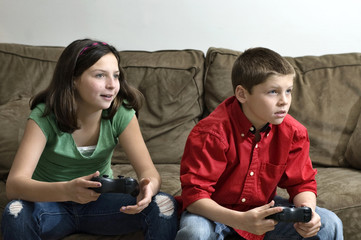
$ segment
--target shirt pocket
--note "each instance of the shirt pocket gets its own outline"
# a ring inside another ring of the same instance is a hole
[[[265,202],[269,201],[273,196],[272,194],[274,193],[281,178],[286,168],[286,164],[274,165],[276,164],[266,163],[262,163],[260,167],[260,176],[259,180],[258,187],[260,190],[260,194],[264,197],[262,197]]]

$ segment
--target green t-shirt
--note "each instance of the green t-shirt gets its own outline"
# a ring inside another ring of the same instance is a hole
[[[88,175],[98,170],[101,175],[107,175],[112,178],[111,161],[113,151],[118,142],[118,137],[123,131],[133,117],[136,112],[132,109],[128,109],[123,106],[120,107],[112,120],[101,119],[101,122],[99,138],[95,150],[91,156],[85,156],[80,153],[71,134],[60,131],[57,125],[54,114],[50,114],[42,118],[45,108],[45,104],[39,104],[32,111],[29,118],[36,122],[43,132],[47,140],[46,145],[40,158],[37,166],[33,174],[32,178],[36,180],[49,182],[68,181],[79,177]]]

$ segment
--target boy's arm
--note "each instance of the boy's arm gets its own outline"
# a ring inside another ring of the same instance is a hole
[[[196,201],[188,206],[187,210],[192,213],[205,217],[213,221],[222,223],[235,229],[243,230],[257,235],[261,235],[265,233],[274,229],[277,222],[271,219],[265,219],[266,216],[282,211],[282,208],[269,208],[274,205],[274,201],[260,207],[255,208],[251,210],[245,212],[241,212],[229,209],[222,206],[218,204],[213,200],[208,198],[204,198]]]
[[[296,230],[299,234],[305,238],[308,238],[316,235],[320,229],[321,225],[321,220],[319,215],[315,212],[316,204],[316,195],[312,192],[306,191],[300,193],[295,196],[293,202],[296,207],[306,206],[311,208],[312,210],[312,217],[310,221],[306,223],[295,223],[294,226]]]
[[[315,211],[316,205],[316,195],[312,192],[306,191],[300,193],[295,196],[293,202],[296,207],[306,206],[311,208],[314,212]]]

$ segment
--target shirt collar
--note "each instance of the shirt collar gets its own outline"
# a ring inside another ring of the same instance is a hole
[[[231,115],[230,115],[232,120],[236,125],[240,127],[241,134],[242,133],[247,133],[248,131],[254,134],[256,133],[256,129],[248,119],[243,112],[241,104],[236,98],[234,95],[233,97],[229,98],[227,102],[231,105]],[[260,130],[260,132],[269,132],[271,129],[271,125],[272,124],[268,123],[267,124],[263,126]]]

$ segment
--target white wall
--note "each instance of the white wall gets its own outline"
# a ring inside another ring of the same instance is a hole
[[[0,0],[0,42],[6,42],[36,45],[46,45],[65,46],[75,39],[89,37],[109,42],[114,45],[120,50],[142,50],[181,49],[191,48],[206,51],[210,46],[228,48],[242,51],[250,47],[262,46],[267,47],[287,56],[318,55],[333,53],[361,52],[361,1],[357,0],[209,0]]]

